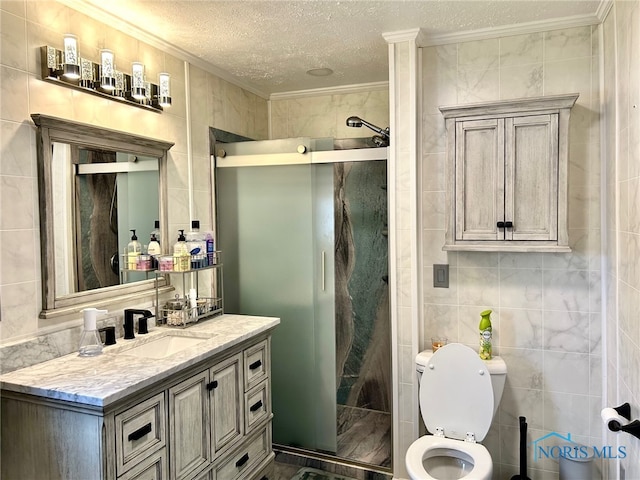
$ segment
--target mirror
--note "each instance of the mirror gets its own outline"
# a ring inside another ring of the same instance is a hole
[[[84,307],[105,305],[117,298],[119,302],[155,293],[155,273],[129,271],[119,268],[134,228],[140,244],[148,244],[151,231],[155,228],[155,219],[160,223],[159,243],[167,245],[166,171],[167,153],[172,143],[34,113],[32,118],[37,127],[37,151],[42,269],[43,318],[74,312]],[[162,287],[167,283],[164,278],[159,278]]]

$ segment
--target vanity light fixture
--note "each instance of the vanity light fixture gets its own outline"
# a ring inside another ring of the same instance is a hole
[[[172,102],[171,94],[170,89],[170,74],[164,72],[159,74],[159,82],[157,99],[160,106],[165,108],[171,106]]]
[[[100,52],[101,57],[100,72],[100,86],[102,90],[112,92],[116,87],[115,64],[113,51],[107,49],[102,49]]]
[[[139,62],[132,62],[132,67],[131,96],[137,100],[144,100],[146,96],[145,93],[144,65]]]
[[[41,60],[42,80],[88,93],[153,111],[158,112],[171,105],[170,82],[170,75],[166,73],[159,73],[159,85],[145,81],[145,66],[140,62],[133,62],[131,75],[116,69],[114,52],[106,48],[100,50],[99,64],[79,56],[78,41],[76,35],[66,34],[63,40],[63,50],[50,46],[41,46]]]
[[[64,47],[64,59],[62,76],[74,80],[80,78],[80,60],[78,52],[78,47],[77,36],[70,34],[66,34],[63,41]]]

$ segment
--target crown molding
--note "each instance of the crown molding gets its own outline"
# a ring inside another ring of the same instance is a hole
[[[388,90],[389,86],[389,81],[383,81],[381,82],[376,82],[330,87],[312,89],[277,93],[274,93],[269,96],[269,100],[286,100],[298,98],[324,96],[322,95],[346,94],[366,92],[381,90]]]
[[[613,5],[613,0],[601,0],[597,10],[596,12],[596,16],[600,21],[601,23],[604,22],[607,16]]]
[[[136,26],[119,18],[112,14],[107,9],[103,9],[82,0],[57,0],[61,3],[73,9],[135,38],[191,64],[224,80],[256,95],[266,100],[270,97],[268,94],[247,83],[240,80],[224,70],[220,69],[184,50],[154,35],[145,32]]]
[[[568,28],[600,24],[601,22],[597,15],[578,15],[575,16],[503,26],[498,26],[475,30],[442,34],[426,34],[421,37],[424,43],[418,45],[422,47],[425,47],[482,40],[524,34],[537,33],[554,30]]]
[[[387,32],[381,33],[386,42],[390,44],[403,42],[410,41],[415,41],[419,45],[421,40],[423,40],[424,34],[422,28],[416,28],[412,29],[392,32]]]

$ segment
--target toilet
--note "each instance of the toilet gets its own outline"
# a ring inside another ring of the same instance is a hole
[[[452,343],[442,347],[435,352],[425,351],[416,356],[416,365],[419,381],[420,409],[424,423],[431,435],[422,436],[408,447],[405,462],[411,480],[491,480],[493,469],[492,459],[487,449],[479,443],[484,439],[490,427],[502,396],[507,372],[506,364],[500,357],[494,356],[491,360],[483,361],[474,350],[462,344]]]

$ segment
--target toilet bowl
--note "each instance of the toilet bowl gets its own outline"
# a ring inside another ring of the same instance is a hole
[[[422,352],[415,358],[420,381],[420,410],[427,430],[434,434],[424,436],[412,443],[407,452],[405,462],[411,480],[490,480],[493,472],[492,459],[487,449],[479,443],[485,438],[502,395],[506,373],[506,365],[498,356],[487,362],[481,360],[476,352],[465,345],[453,343],[439,349],[436,353]]]

